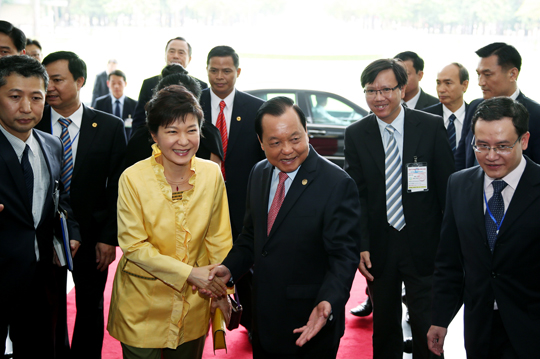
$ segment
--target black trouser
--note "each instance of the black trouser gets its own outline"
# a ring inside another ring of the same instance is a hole
[[[493,316],[492,323],[488,357],[491,359],[518,359],[518,356],[513,348],[508,336],[507,332],[503,324],[500,314],[499,310],[493,310]],[[531,338],[532,341],[536,338]]]

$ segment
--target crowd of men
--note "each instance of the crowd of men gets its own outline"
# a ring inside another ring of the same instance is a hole
[[[536,358],[535,339],[540,335],[540,222],[535,220],[540,204],[540,105],[523,94],[517,85],[522,57],[512,45],[495,42],[479,49],[478,82],[484,97],[467,104],[462,97],[469,85],[469,72],[457,61],[442,67],[436,77],[437,98],[429,95],[420,87],[425,62],[412,50],[372,62],[363,71],[360,79],[371,114],[346,128],[344,170],[325,160],[309,144],[304,113],[290,99],[279,97],[266,102],[234,88],[241,71],[238,54],[229,46],[216,46],[207,57],[208,84],[195,78],[202,91],[199,101],[207,124],[219,131],[219,149],[207,157],[219,163],[226,184],[234,246],[224,262],[210,274],[236,287],[244,306],[242,323],[248,331],[255,358],[335,358],[345,326],[345,307],[357,268],[367,280],[369,298],[352,312],[360,317],[373,312],[373,358],[380,359],[403,357],[402,290],[404,286],[412,335],[412,351],[414,359],[441,356],[448,326],[464,303],[465,345],[469,358]],[[82,103],[80,93],[88,78],[85,61],[69,50],[51,53],[42,59],[41,45],[8,22],[0,20],[0,288],[0,343],[9,335],[16,358],[101,358],[104,331],[103,296],[109,265],[115,260],[117,241],[116,205],[118,180],[125,167],[126,148],[132,134],[145,125],[145,107],[162,75],[144,79],[137,102],[123,94],[128,78],[111,58],[107,70],[97,76],[91,108]],[[67,335],[66,288],[67,267],[60,265],[53,245],[59,208],[68,214],[69,246],[72,253],[77,312],[71,345]],[[177,36],[165,44],[165,64],[188,68],[193,49],[186,39]]]

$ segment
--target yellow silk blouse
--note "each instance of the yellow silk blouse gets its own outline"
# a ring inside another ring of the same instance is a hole
[[[208,332],[210,312],[210,300],[193,291],[186,281],[193,268],[221,262],[232,247],[232,238],[226,192],[219,166],[212,162],[194,157],[190,160],[192,175],[189,182],[194,188],[183,192],[182,200],[173,200],[171,187],[165,179],[163,166],[155,160],[162,154],[154,143],[152,156],[128,168],[122,175],[119,182],[118,209],[118,240],[123,253],[115,275],[109,315],[108,330],[111,336],[128,345],[141,348],[177,348],[180,344],[199,338]]]

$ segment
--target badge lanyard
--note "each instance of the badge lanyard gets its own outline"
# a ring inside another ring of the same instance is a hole
[[[506,213],[506,211],[505,211],[501,220],[499,224],[497,224],[497,222],[492,213],[490,210],[485,192],[484,190],[484,197],[486,206],[486,210],[487,210],[491,219],[492,219],[496,226],[496,232],[498,236],[499,230],[504,220]],[[502,197],[502,194],[501,195]],[[503,201],[504,203],[504,200]]]

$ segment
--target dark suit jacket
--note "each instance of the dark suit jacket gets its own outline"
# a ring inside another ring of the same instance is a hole
[[[454,170],[454,163],[445,128],[441,117],[428,114],[424,112],[405,108],[404,133],[402,167],[402,202],[407,229],[409,234],[410,247],[417,270],[422,276],[430,275],[433,271],[434,259],[440,235],[440,228],[445,200],[447,179]],[[345,169],[357,183],[362,209],[362,244],[361,251],[370,251],[372,266],[371,272],[376,278],[384,269],[388,244],[388,232],[390,228],[387,222],[385,176],[385,152],[376,116],[372,114],[349,126],[345,133]],[[428,192],[407,193],[407,169],[406,164],[414,162],[415,158],[420,162],[428,162]]]
[[[89,108],[83,105],[84,109],[70,191],[70,202],[76,219],[80,225],[83,244],[77,254],[79,256],[86,254],[90,256],[97,242],[105,243],[111,245],[117,245],[117,210],[118,182],[120,175],[123,170],[122,163],[125,154],[126,140],[123,122],[115,116]],[[37,127],[46,132],[51,132],[51,109],[47,104],[45,108],[43,118]]]
[[[92,107],[95,107],[95,102],[98,98],[103,96],[109,94],[109,89],[107,85],[108,76],[105,70],[97,75],[94,84],[93,92],[92,97]]]
[[[436,259],[436,269],[434,277],[433,324],[446,328],[464,301],[465,346],[469,357],[487,359],[494,301],[496,300],[500,315],[512,346],[520,358],[537,358],[538,354],[536,338],[540,337],[540,238],[540,223],[537,218],[540,211],[540,167],[525,156],[527,161],[525,170],[508,207],[493,253],[489,248],[485,226],[483,197],[484,171],[478,166],[456,173],[450,177],[446,206],[441,235],[441,240]]]
[[[442,118],[443,116],[443,104],[439,102],[439,103],[436,104],[422,109],[423,112],[425,112],[441,116]],[[466,112],[469,107],[469,103],[468,105],[465,101],[465,110]]]
[[[161,79],[161,75],[157,75],[155,76],[144,80],[139,94],[138,102],[133,119],[132,134],[140,127],[144,125],[146,121],[145,106],[148,101],[152,98],[153,94],[153,90],[157,85]],[[194,78],[200,85],[202,89],[208,88],[207,83],[196,78]]]
[[[475,155],[471,145],[473,138],[472,127],[472,119],[479,104],[483,102],[483,98],[472,101],[467,111],[460,142],[456,152],[456,170],[459,170],[471,167],[475,165]],[[529,127],[530,137],[528,147],[524,152],[532,160],[537,163],[540,163],[540,104],[533,100],[527,97],[521,91],[516,100],[525,106],[529,113]]]
[[[241,232],[245,209],[246,191],[249,175],[253,166],[265,157],[255,131],[254,122],[258,110],[265,101],[246,93],[236,90],[234,101],[225,163],[226,183],[233,237],[234,239]],[[204,113],[206,123],[212,126],[212,115],[211,108],[210,89],[204,89],[201,94],[200,103]]]
[[[421,89],[420,90],[420,96],[415,107],[415,109],[420,110],[433,105],[439,103],[439,99],[426,93]]]
[[[231,271],[233,278],[239,278],[254,265],[253,281],[254,311],[254,331],[258,331],[261,344],[264,350],[272,353],[293,355],[301,349],[294,344],[299,334],[293,334],[293,330],[306,324],[313,308],[322,301],[331,302],[333,319],[306,345],[328,349],[337,344],[344,331],[344,309],[359,260],[358,243],[360,238],[359,227],[360,207],[354,181],[342,170],[322,157],[310,146],[310,153],[300,168],[286,196],[269,235],[267,237],[267,217],[271,175],[274,167],[266,160],[260,162],[254,167],[249,179],[244,228],[223,263]]]
[[[112,94],[108,94],[98,98],[95,103],[94,108],[101,111],[111,114],[113,114],[112,102],[111,101]],[[130,98],[126,96],[124,102],[122,113],[123,121],[130,117],[133,118],[137,104],[137,101]],[[125,128],[126,137],[129,139],[131,136],[131,128]]]
[[[21,286],[29,285],[36,266],[35,245],[35,238],[37,237],[40,259],[43,263],[51,263],[53,252],[54,204],[53,199],[55,189],[60,190],[60,206],[68,211],[70,239],[80,240],[79,227],[73,220],[73,214],[68,203],[68,195],[64,191],[60,179],[64,151],[61,141],[56,137],[33,129],[32,134],[39,144],[45,159],[49,173],[48,188],[40,222],[36,229],[34,225],[30,201],[25,185],[23,174],[19,160],[7,138],[0,131],[0,203],[6,206],[0,214],[0,285],[4,293],[12,293],[8,296],[14,296]]]

